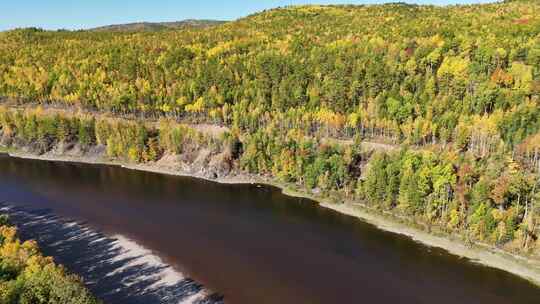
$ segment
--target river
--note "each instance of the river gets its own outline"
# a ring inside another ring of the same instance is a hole
[[[404,236],[382,231],[357,219],[318,206],[310,200],[285,196],[279,189],[258,185],[226,185],[192,178],[163,175],[108,166],[18,159],[2,155],[0,159],[0,203],[11,210],[24,238],[36,237],[44,252],[82,276],[96,295],[111,303],[177,303],[204,290],[204,296],[194,299],[194,303],[262,303],[402,303],[540,304],[540,289],[525,280],[505,272],[476,264],[466,259],[451,255],[441,249],[427,247]],[[115,246],[120,238],[132,246],[139,246],[162,263],[159,267],[152,263],[129,268],[129,263],[138,257],[122,257]],[[184,278],[166,287],[157,287],[150,278],[153,272],[163,270],[169,265]],[[69,246],[57,246],[67,239]]]

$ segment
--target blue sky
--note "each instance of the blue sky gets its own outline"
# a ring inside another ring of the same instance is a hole
[[[209,19],[232,20],[264,9],[295,4],[337,4],[346,3],[357,4],[391,2],[398,1],[370,0],[330,0],[326,1],[308,0],[220,0],[118,0],[0,0],[0,31],[14,28],[35,26],[47,29],[75,29],[88,28],[103,25],[143,21],[174,21],[193,18],[198,19]],[[488,0],[406,0],[405,2],[424,4],[436,4],[441,5],[461,3],[472,3],[491,2]]]

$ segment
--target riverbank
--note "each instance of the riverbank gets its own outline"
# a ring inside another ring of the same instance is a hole
[[[389,216],[383,215],[363,207],[359,204],[347,203],[339,204],[331,203],[326,199],[292,189],[285,184],[277,183],[271,180],[254,175],[237,174],[213,179],[198,173],[192,173],[178,170],[178,168],[166,163],[140,164],[130,164],[115,160],[108,159],[102,156],[92,156],[54,155],[49,153],[41,156],[13,150],[4,151],[14,157],[53,161],[76,162],[93,164],[114,165],[123,167],[128,169],[180,176],[194,177],[220,183],[237,184],[265,184],[276,187],[281,188],[286,195],[306,198],[316,201],[323,207],[331,209],[341,213],[356,217],[373,225],[383,230],[408,236],[414,240],[429,246],[442,248],[455,255],[469,259],[476,263],[506,271],[526,279],[540,287],[540,262],[505,252],[491,247],[480,245],[468,246],[462,241],[446,235],[438,236],[410,226],[399,221]]]

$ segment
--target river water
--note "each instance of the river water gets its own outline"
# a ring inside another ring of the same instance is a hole
[[[224,185],[192,178],[163,175],[108,166],[25,160],[0,155],[0,202],[15,209],[15,221],[22,226],[23,237],[37,238],[44,251],[86,279],[90,287],[100,298],[116,303],[177,303],[181,293],[193,294],[203,289],[218,293],[193,302],[255,303],[400,303],[477,304],[540,303],[540,289],[526,281],[508,273],[476,264],[438,249],[419,244],[406,237],[382,231],[358,220],[318,206],[309,200],[284,196],[279,189],[257,185]],[[118,267],[109,243],[114,243],[119,235],[145,248],[186,277],[181,283],[169,287],[161,298],[141,296],[150,284],[144,285],[144,275],[137,279],[138,273],[151,274],[155,269],[136,266],[139,271],[131,273],[131,284],[119,285],[121,279],[107,274],[107,267]],[[66,238],[80,242],[62,251],[53,245]],[[86,229],[92,231],[91,238],[80,237]]]

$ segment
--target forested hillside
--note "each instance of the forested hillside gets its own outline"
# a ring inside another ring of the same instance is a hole
[[[373,208],[392,212],[467,239],[498,245],[510,250],[535,254],[538,244],[540,149],[540,1],[524,0],[492,4],[438,7],[397,4],[369,6],[306,6],[275,9],[211,28],[152,32],[46,32],[34,28],[0,33],[0,93],[5,105],[0,114],[0,123],[5,145],[17,140],[39,145],[42,151],[67,140],[107,146],[108,156],[126,158],[136,162],[153,162],[165,154],[182,153],[185,142],[229,150],[228,162],[239,170],[267,176],[327,195],[364,203]],[[218,140],[208,139],[176,123],[215,124],[230,127],[230,132]],[[51,115],[39,110],[19,110],[36,104],[82,110],[88,114]],[[362,148],[362,142],[377,142],[404,148],[373,153]],[[113,118],[129,118],[138,121],[120,130]]]
[[[109,25],[90,29],[92,31],[111,31],[115,32],[122,31],[126,32],[135,31],[158,31],[174,29],[205,28],[222,24],[224,23],[223,21],[209,20],[204,20],[191,19],[187,20],[170,22],[141,22],[122,24]]]

